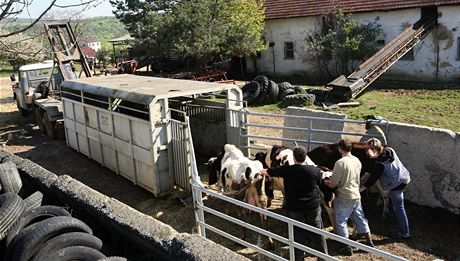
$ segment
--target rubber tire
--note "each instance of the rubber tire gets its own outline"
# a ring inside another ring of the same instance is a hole
[[[49,138],[56,139],[57,135],[56,136],[56,131],[54,125],[55,125],[55,121],[50,121],[48,116],[46,112],[45,112],[43,116],[43,122],[45,127],[46,133]]]
[[[17,241],[11,244],[6,250],[5,260],[27,261],[50,239],[62,234],[72,232],[84,232],[92,234],[92,230],[84,223],[76,218],[65,216],[59,216],[57,217],[52,217],[31,225],[25,228],[16,235]]]
[[[93,235],[81,232],[72,232],[57,236],[53,238],[46,242],[46,244],[30,259],[33,261],[47,260],[48,256],[57,250],[62,249],[73,246],[83,246],[91,248],[96,250],[101,251],[103,244],[101,240]]]
[[[105,255],[98,251],[89,247],[81,246],[72,246],[66,248],[60,249],[51,254],[44,260],[49,261],[77,261],[75,260],[84,261],[92,261],[102,259],[106,257]]]
[[[43,198],[43,194],[39,191],[37,191],[35,192],[25,199],[24,198],[24,202],[26,206],[26,211],[31,211],[29,210],[35,209],[41,206]]]
[[[263,75],[260,75],[256,77],[253,80],[259,83],[260,89],[260,93],[254,103],[257,104],[264,104],[266,97],[268,93],[268,89],[269,81],[267,77]]]
[[[15,237],[21,230],[29,225],[33,224],[37,222],[42,221],[48,218],[59,216],[72,216],[69,212],[63,208],[55,206],[42,206],[25,212],[16,224],[10,231],[5,241],[7,248],[14,243],[19,239]]]
[[[39,107],[35,107],[37,108],[34,108],[34,115],[35,121],[39,129],[42,134],[45,134],[46,132],[45,126],[43,122],[43,117],[41,109]]]
[[[21,191],[22,187],[22,181],[20,175],[16,166],[13,162],[9,161],[8,162],[2,163],[0,165],[0,182],[3,194],[5,192],[19,193]]]
[[[285,100],[288,105],[301,105],[308,102],[312,104],[313,104],[315,99],[314,95],[308,94],[296,94],[292,95],[289,95],[285,97]]]
[[[296,86],[293,88],[296,94],[307,94],[306,90],[303,88],[299,86]]]
[[[295,91],[292,89],[288,89],[284,90],[279,96],[279,99],[280,101],[285,99],[285,97],[291,95],[295,94]]]
[[[96,260],[99,261],[127,261],[128,259],[124,257],[114,256],[110,256],[112,257],[107,257],[102,259]]]
[[[279,89],[278,85],[273,81],[271,80],[270,79],[268,89],[268,93],[266,101],[266,103],[271,104],[276,103],[278,99]]]
[[[20,106],[19,101],[17,98],[16,101],[18,110],[22,117],[23,116],[27,116],[28,114],[28,110],[24,109]]]
[[[0,195],[0,240],[2,240],[6,237],[13,227],[18,221],[23,213],[25,208],[25,205],[22,199],[16,194],[11,192],[8,192]]]
[[[247,101],[248,105],[252,105],[257,99],[260,94],[260,86],[258,82],[253,81],[246,84],[242,87],[243,95],[243,100]]]
[[[278,85],[280,94],[281,93],[285,90],[290,89],[294,88],[293,87],[289,82],[283,82],[279,84]]]
[[[34,91],[41,94],[41,97],[39,98],[43,99],[47,98],[49,94],[48,81],[43,81],[38,85],[36,90]]]

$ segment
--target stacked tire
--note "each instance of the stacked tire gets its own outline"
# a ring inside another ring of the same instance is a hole
[[[36,261],[45,260],[127,260],[121,257],[106,257],[103,242],[93,234],[92,230],[83,222],[75,218],[64,208],[48,205],[42,206],[43,194],[37,191],[23,199],[24,192],[21,179],[16,165],[12,162],[0,163],[0,246],[5,254],[2,260],[14,260],[23,261],[32,260]]]
[[[304,88],[297,86],[293,86],[288,82],[284,82],[277,84],[263,75],[259,75],[253,79],[253,81],[249,82],[242,87],[243,99],[245,101],[250,105],[257,105],[272,104],[282,102],[282,105],[286,104],[287,106],[292,105],[300,105],[311,104],[315,102],[315,95],[307,92]]]

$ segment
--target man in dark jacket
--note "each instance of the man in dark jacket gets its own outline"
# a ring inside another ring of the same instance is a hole
[[[397,236],[403,238],[410,238],[409,224],[404,205],[404,191],[410,180],[410,175],[408,170],[406,169],[393,149],[389,147],[383,147],[381,143],[378,139],[372,138],[368,142],[370,148],[368,152],[369,156],[373,157],[377,157],[376,162],[371,175],[368,180],[360,190],[362,192],[373,185],[378,180],[379,180],[383,190],[388,191],[398,225],[397,232]]]
[[[282,177],[284,181],[285,195],[285,206],[288,217],[315,227],[322,229],[323,225],[321,215],[320,198],[318,185],[321,183],[321,173],[319,169],[313,166],[302,165],[306,158],[307,152],[304,147],[299,146],[293,149],[295,165],[286,165],[275,168],[270,168],[262,171],[262,174],[274,177]],[[303,244],[306,242],[319,252],[327,253],[325,238],[318,234],[296,227],[294,227],[294,240],[299,243]],[[295,251],[296,260],[303,260],[303,252],[297,249]]]

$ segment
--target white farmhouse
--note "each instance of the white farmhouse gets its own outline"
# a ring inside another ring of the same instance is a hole
[[[83,36],[79,41],[80,45],[83,46],[87,46],[97,52],[101,49],[101,43],[96,36]]]
[[[389,79],[401,79],[415,81],[430,81],[460,82],[460,0],[420,0],[416,1],[384,0],[326,0],[322,1],[304,0],[266,0],[265,7],[265,40],[269,47],[255,58],[247,60],[247,70],[259,73],[293,75],[291,74],[314,75],[317,71],[313,65],[304,60],[304,51],[306,32],[311,31],[318,31],[322,15],[334,8],[338,8],[348,13],[352,13],[352,18],[359,22],[366,23],[376,21],[381,25],[382,33],[377,40],[377,44],[383,47],[394,39],[409,26],[420,20],[423,13],[438,13],[437,23],[424,39],[393,65],[382,77]]]

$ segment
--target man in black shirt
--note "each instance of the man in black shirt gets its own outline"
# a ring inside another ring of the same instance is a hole
[[[298,146],[293,149],[295,165],[286,165],[275,168],[270,168],[262,171],[262,174],[274,177],[282,177],[284,181],[285,197],[285,206],[288,217],[315,227],[322,229],[323,225],[321,215],[320,198],[318,185],[321,183],[321,173],[319,169],[313,166],[302,165],[306,158],[307,152],[304,147]],[[319,252],[327,253],[325,239],[320,235],[294,226],[294,240],[302,244],[306,242]],[[303,260],[303,251],[295,249],[295,260]]]

